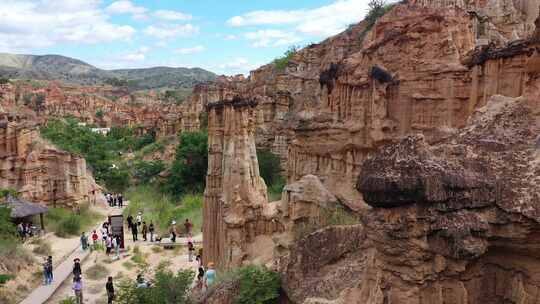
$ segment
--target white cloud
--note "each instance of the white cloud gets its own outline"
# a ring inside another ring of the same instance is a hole
[[[175,50],[175,53],[181,54],[185,55],[198,53],[202,52],[206,49],[205,47],[201,45],[196,45],[198,46],[187,48],[180,48]]]
[[[358,22],[363,19],[367,11],[368,5],[368,1],[364,0],[339,0],[331,4],[313,9],[292,10],[288,11],[284,10],[262,10],[249,12],[243,15],[230,18],[227,22],[230,26],[238,27],[252,25],[294,25],[297,32],[314,36],[323,37],[334,35],[344,30],[349,24]]]
[[[111,14],[131,14],[136,18],[141,19],[139,18],[144,18],[144,14],[148,11],[145,7],[139,6],[134,5],[131,1],[126,0],[122,0],[120,1],[116,1],[111,4],[106,8],[106,12],[110,13]]]
[[[244,34],[244,37],[249,40],[253,41],[252,44],[253,47],[265,47],[289,45],[296,43],[301,41],[302,39],[293,33],[286,32],[279,30],[261,30],[254,32],[249,32]]]
[[[100,0],[76,0],[62,1],[58,0],[40,1],[19,0],[21,1],[10,1],[3,3],[0,7],[0,51],[13,52],[29,51],[33,49],[53,46],[63,43],[90,44],[130,39],[136,31],[131,26],[115,24],[109,21],[107,16],[103,10],[99,8]]]
[[[235,35],[229,34],[231,35],[227,35],[223,38],[226,40],[236,40],[238,37]]]
[[[151,25],[145,28],[144,33],[150,36],[152,36],[162,40],[167,39],[178,37],[186,37],[191,36],[199,32],[199,28],[191,24],[186,24],[182,25],[178,24],[163,24],[161,25]]]
[[[146,56],[145,54],[149,52],[150,48],[145,46],[141,46],[137,51],[131,53],[125,54],[119,58],[120,60],[134,62],[141,61],[145,60]]]
[[[250,70],[256,69],[261,64],[250,63],[248,59],[243,57],[238,57],[228,62],[217,66],[218,73],[222,73],[228,75],[245,74],[249,74]]]
[[[184,20],[191,20],[192,16],[188,14],[185,14],[181,12],[169,10],[158,10],[153,13],[154,17],[165,20],[179,21]]]

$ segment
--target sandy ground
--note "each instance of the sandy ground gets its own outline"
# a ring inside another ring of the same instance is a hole
[[[176,271],[180,269],[191,269],[196,272],[198,265],[196,261],[188,262],[187,249],[178,245],[175,249],[165,250],[161,247],[157,246],[148,245],[149,242],[139,241],[135,243],[131,240],[131,235],[126,235],[126,251],[122,253],[120,260],[112,260],[113,254],[109,257],[102,251],[92,253],[82,264],[83,296],[85,303],[107,303],[105,285],[108,276],[113,276],[116,288],[121,279],[135,279],[138,273],[143,270],[132,261],[133,253],[133,249],[137,246],[148,264],[148,268],[146,272],[145,278],[151,278],[151,274],[161,262],[168,262],[170,265],[169,269]],[[62,285],[50,299],[45,303],[50,304],[56,304],[60,301],[66,298],[74,295],[72,289],[72,279],[70,276]],[[84,271],[97,264],[103,265],[107,269],[107,273],[102,275],[102,278],[94,279],[89,278]]]

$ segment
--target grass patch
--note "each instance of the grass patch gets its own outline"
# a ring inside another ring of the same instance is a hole
[[[194,224],[192,231],[196,233],[202,228],[202,204],[203,198],[202,194],[187,194],[176,200],[170,195],[161,193],[156,187],[148,186],[137,186],[139,187],[130,188],[126,194],[126,196],[130,203],[124,211],[125,218],[130,214],[134,216],[139,211],[143,211],[143,219],[148,224],[153,221],[157,234],[164,234],[168,233],[168,228],[172,220],[176,220],[178,224],[178,229],[183,229],[182,223],[187,217]]]
[[[91,210],[88,204],[81,205],[79,214],[75,213],[71,210],[63,208],[50,208],[45,217],[45,221],[48,229],[54,232],[57,236],[65,238],[72,236],[80,235],[81,233],[97,223],[101,218],[100,214]]]
[[[152,252],[155,253],[159,253],[163,251],[163,249],[159,246],[155,246],[151,247]]]
[[[41,255],[47,256],[51,255],[52,251],[51,246],[48,242],[45,241],[40,239],[40,241],[36,243],[36,247],[33,248],[32,252],[36,254]]]
[[[94,264],[94,265],[88,268],[85,273],[87,278],[91,280],[97,280],[105,278],[109,273],[108,269],[102,265],[100,264]]]
[[[21,266],[25,265],[29,265],[33,264],[35,260],[34,255],[30,253],[27,249],[23,248],[19,243],[11,239],[0,239],[0,265],[6,269],[9,273],[13,274],[18,271]]]
[[[76,302],[75,297],[70,297],[72,296],[68,297],[60,301],[59,300],[59,304],[76,304]]]
[[[130,270],[134,268],[135,266],[135,264],[129,261],[126,261],[122,263],[122,266],[128,270]]]

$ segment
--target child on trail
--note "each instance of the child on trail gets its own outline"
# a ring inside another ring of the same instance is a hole
[[[205,276],[205,287],[207,288],[213,284],[215,280],[216,276],[216,271],[214,268],[214,264],[213,262],[209,262]]]
[[[150,242],[154,242],[154,228],[155,230],[153,222],[151,221],[149,226],[150,238]]]
[[[114,291],[113,278],[110,276],[109,276],[106,284],[106,288],[108,300],[108,304],[112,304],[115,296]]]
[[[199,266],[198,270],[197,281],[197,287],[198,289],[202,289],[203,287],[203,281],[205,273],[204,267],[203,266]]]
[[[92,239],[94,247],[97,243],[98,239],[98,235],[95,229],[92,234]]]
[[[146,222],[143,221],[142,229],[142,233],[144,241],[147,241],[147,237],[148,229]]]
[[[193,261],[193,257],[195,250],[194,246],[192,242],[188,242],[188,258],[189,262],[192,262]]]
[[[201,247],[198,252],[197,257],[196,255],[196,260],[199,264],[199,267],[202,267],[202,258],[203,248]]]
[[[73,286],[72,289],[74,290],[76,301],[77,304],[83,304],[83,295],[82,291],[83,289],[82,280],[80,276],[75,276],[73,280],[74,280]]]

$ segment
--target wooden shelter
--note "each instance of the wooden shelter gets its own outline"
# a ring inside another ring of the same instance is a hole
[[[9,195],[4,199],[4,204],[11,209],[11,218],[18,222],[38,214],[40,218],[40,226],[43,231],[45,229],[44,224],[43,214],[47,212],[48,208],[39,204],[33,203],[23,199]]]

